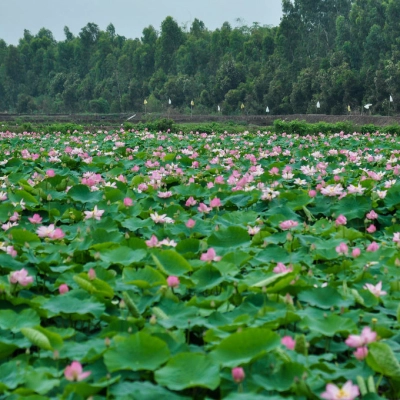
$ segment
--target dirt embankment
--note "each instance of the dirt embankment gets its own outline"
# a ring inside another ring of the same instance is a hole
[[[227,116],[223,115],[200,115],[164,114],[148,114],[138,113],[132,118],[133,113],[115,114],[110,115],[94,114],[51,114],[47,115],[37,114],[29,115],[0,113],[0,121],[9,122],[16,122],[16,121],[37,123],[46,122],[52,123],[57,122],[94,123],[110,122],[115,123],[122,123],[128,121],[133,123],[149,121],[162,118],[169,118],[178,123],[190,123],[227,122],[231,121],[245,123],[262,126],[271,126],[275,120],[280,120],[287,121],[298,120],[305,121],[309,123],[316,123],[320,122],[333,123],[347,121],[351,122],[356,125],[360,125],[373,124],[377,126],[383,126],[396,124],[400,124],[400,116],[381,116],[359,115],[334,115],[312,114],[276,115],[231,115]]]

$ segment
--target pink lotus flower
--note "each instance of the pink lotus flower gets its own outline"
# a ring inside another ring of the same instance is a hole
[[[241,383],[245,378],[245,373],[243,369],[244,368],[238,367],[234,367],[231,372],[233,380],[237,383]]]
[[[310,190],[308,193],[309,197],[313,198],[316,197],[317,193],[315,190]]]
[[[85,215],[86,215],[84,219],[86,220],[89,219],[93,219],[100,220],[105,210],[98,210],[96,205],[93,210],[94,211],[84,211]]]
[[[204,252],[201,256],[200,260],[205,261],[211,262],[212,261],[216,261],[216,262],[221,260],[221,257],[216,255],[216,253],[214,249],[213,248],[209,248],[205,254]]]
[[[54,224],[52,224],[48,226],[42,226],[37,229],[36,232],[38,235],[38,236],[43,238],[48,237],[53,233],[55,229]]]
[[[126,177],[125,177],[121,174],[115,179],[123,183],[126,183],[127,181]]]
[[[377,230],[376,229],[375,225],[371,224],[367,229],[366,227],[366,231],[369,233],[373,233]]]
[[[179,286],[180,282],[178,277],[174,276],[169,276],[167,279],[167,283],[169,287],[173,288],[177,288]]]
[[[354,248],[352,251],[352,256],[355,258],[357,258],[359,255],[360,257],[361,251],[359,248]]]
[[[387,190],[379,191],[380,190],[376,191],[376,193],[380,199],[384,199],[385,198],[387,194]]]
[[[188,206],[193,206],[197,204],[197,202],[192,196],[190,197],[189,197],[185,204],[185,206],[190,207]]]
[[[285,273],[292,272],[293,270],[293,268],[289,267],[289,268],[284,265],[284,264],[279,262],[273,270],[274,273]]]
[[[172,247],[176,247],[177,245],[177,243],[173,240],[168,239],[170,238],[166,238],[159,242],[160,247],[162,245]]]
[[[292,337],[288,336],[284,336],[281,340],[281,344],[285,346],[286,348],[290,350],[294,350],[295,348],[296,342]]]
[[[212,210],[212,208],[207,206],[203,203],[200,203],[198,209],[199,212],[208,213]]]
[[[2,224],[1,228],[5,231],[6,231],[11,228],[15,226],[18,226],[18,223],[14,222],[8,222],[4,224]]]
[[[378,297],[388,294],[386,293],[388,292],[380,290],[382,289],[382,281],[381,281],[376,285],[370,284],[368,283],[363,286],[363,288],[370,291],[374,296]]]
[[[34,217],[29,217],[28,220],[33,224],[40,224],[42,221],[42,217],[38,214],[37,213],[32,216]]]
[[[174,194],[170,191],[165,192],[159,191],[157,195],[159,196],[157,197],[164,198],[168,198],[172,196]]]
[[[358,347],[357,349],[353,354],[356,358],[357,359],[361,361],[362,360],[366,358],[368,354],[368,348],[366,347]]]
[[[347,218],[345,216],[341,215],[339,215],[336,220],[336,222],[335,220],[336,226],[342,225],[346,225],[347,223]]]
[[[16,212],[14,212],[12,216],[9,219],[9,221],[15,222],[19,220],[20,219],[20,215]]]
[[[5,251],[5,252],[13,257],[16,257],[17,256],[17,252],[14,248],[13,246],[0,246],[0,249]]]
[[[80,381],[88,377],[91,373],[91,371],[83,372],[83,369],[81,364],[77,361],[73,361],[70,365],[65,368],[64,374],[66,379],[70,381]]]
[[[400,243],[400,232],[395,232],[393,235],[393,242],[398,243]]]
[[[133,205],[133,200],[131,198],[125,197],[127,198],[124,198],[123,202],[126,207],[129,207]]]
[[[65,235],[63,231],[59,228],[55,228],[54,224],[50,224],[48,227],[44,226],[39,227],[36,232],[37,232],[38,236],[44,238],[48,237],[49,238],[55,240],[63,238]]]
[[[210,201],[210,207],[213,208],[219,207],[221,206],[221,202],[219,198],[215,198]]]
[[[343,187],[339,184],[335,185],[329,185],[325,188],[321,188],[321,194],[332,197],[335,196],[339,196],[343,194]]]
[[[191,219],[189,219],[186,223],[185,225],[187,226],[185,227],[192,228],[195,226],[196,222],[195,220]]]
[[[64,238],[65,234],[62,230],[61,228],[56,228],[53,232],[49,237],[54,240],[60,239]]]
[[[214,184],[224,184],[224,177],[220,175],[221,176],[218,176],[216,177],[214,182],[216,183]]]
[[[150,218],[156,223],[174,223],[174,220],[165,214],[160,215],[156,212],[150,214]]]
[[[367,219],[372,220],[376,219],[378,218],[378,214],[373,210],[371,210],[366,216]]]
[[[327,400],[353,400],[357,398],[360,394],[359,389],[357,385],[353,385],[351,381],[347,381],[341,389],[337,386],[331,383],[326,385],[326,391],[321,394],[321,398]]]
[[[151,248],[154,247],[159,247],[159,242],[156,236],[154,235],[152,235],[150,239],[146,241],[145,242],[147,246]]]
[[[257,234],[261,229],[261,228],[257,226],[255,227],[248,226],[248,231],[249,235],[253,236]]]
[[[90,268],[88,272],[88,278],[91,280],[95,280],[96,278],[96,273],[94,269],[92,268]]]
[[[281,221],[280,225],[279,225],[282,230],[288,230],[290,229],[298,226],[298,222],[297,222],[293,220],[287,220],[282,222]]]
[[[340,245],[336,247],[336,251],[339,255],[344,254],[342,255],[347,255],[348,253],[348,246],[344,243],[340,243]]]
[[[46,176],[49,177],[54,177],[55,175],[55,171],[53,169],[50,169],[46,170]]]
[[[270,168],[272,169],[268,171],[270,175],[279,175],[279,168],[275,167],[272,167],[274,168]]]
[[[67,284],[61,284],[58,289],[59,289],[59,293],[61,294],[65,294],[65,293],[69,292],[69,288]]]
[[[138,185],[138,191],[141,192],[146,191],[148,189],[148,185],[146,183],[142,183]]]
[[[369,252],[374,252],[378,250],[379,249],[379,245],[375,242],[373,242],[367,247],[366,251]]]
[[[9,278],[9,280],[11,284],[19,284],[24,287],[27,286],[33,282],[33,277],[29,276],[28,275],[28,271],[23,268],[23,269],[16,271],[12,272]]]
[[[376,341],[377,336],[376,332],[372,331],[370,327],[364,327],[362,331],[361,335],[349,335],[345,342],[349,347],[359,348],[360,347],[364,347],[366,344],[371,343]]]

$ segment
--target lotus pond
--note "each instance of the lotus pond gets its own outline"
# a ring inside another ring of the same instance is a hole
[[[162,396],[167,399],[361,399],[400,399],[400,250],[400,140],[396,135],[382,134],[278,135],[273,133],[211,134],[194,133],[189,135],[116,130],[109,131],[42,134],[2,132],[0,138],[0,399],[154,399]]]

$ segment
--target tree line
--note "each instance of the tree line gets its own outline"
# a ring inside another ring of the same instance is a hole
[[[0,112],[39,113],[66,113],[79,112],[112,113],[136,111],[167,112],[168,108],[189,113],[193,103],[193,113],[217,113],[219,108],[223,114],[247,113],[264,115],[267,107],[274,114],[308,113],[344,114],[350,112],[360,112],[364,104],[371,103],[373,113],[396,113],[400,105],[400,0],[282,0],[283,15],[279,27],[263,26],[257,23],[233,27],[227,22],[214,31],[209,30],[202,21],[195,19],[190,27],[182,27],[171,17],[165,18],[158,32],[152,25],[144,29],[141,38],[131,39],[118,35],[112,23],[103,32],[95,23],[88,23],[76,36],[65,26],[65,40],[56,41],[48,29],[43,28],[35,35],[26,30],[16,47],[0,39]],[[315,109],[318,101],[321,109]]]

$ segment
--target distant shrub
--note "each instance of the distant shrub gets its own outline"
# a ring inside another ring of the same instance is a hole
[[[362,133],[373,133],[379,130],[380,130],[380,128],[373,124],[365,124],[367,125],[362,125],[360,129],[359,127],[359,131]]]
[[[309,124],[306,123],[306,121],[293,120],[295,121],[291,121],[289,125],[290,127],[290,132],[295,134],[304,135],[308,134],[309,132]]]
[[[391,134],[399,134],[400,132],[400,125],[396,124],[394,124],[392,125],[386,126],[381,128],[380,131]]]
[[[357,129],[352,122],[348,121],[342,121],[344,122],[339,122],[335,124],[332,124],[336,127],[335,131],[338,132],[342,131],[346,133],[352,133],[356,131],[357,131]]]
[[[172,130],[174,126],[174,120],[166,118],[161,119],[157,120],[154,122],[155,130],[164,132],[168,130]]]
[[[135,128],[135,125],[134,124],[129,122],[125,122],[123,126],[125,131],[131,130]]]
[[[44,130],[44,131],[49,133],[58,132],[67,133],[68,131],[72,133],[72,132],[76,130],[82,132],[83,130],[83,126],[81,125],[76,124],[72,123],[57,123],[59,124],[54,124],[47,126]]]

